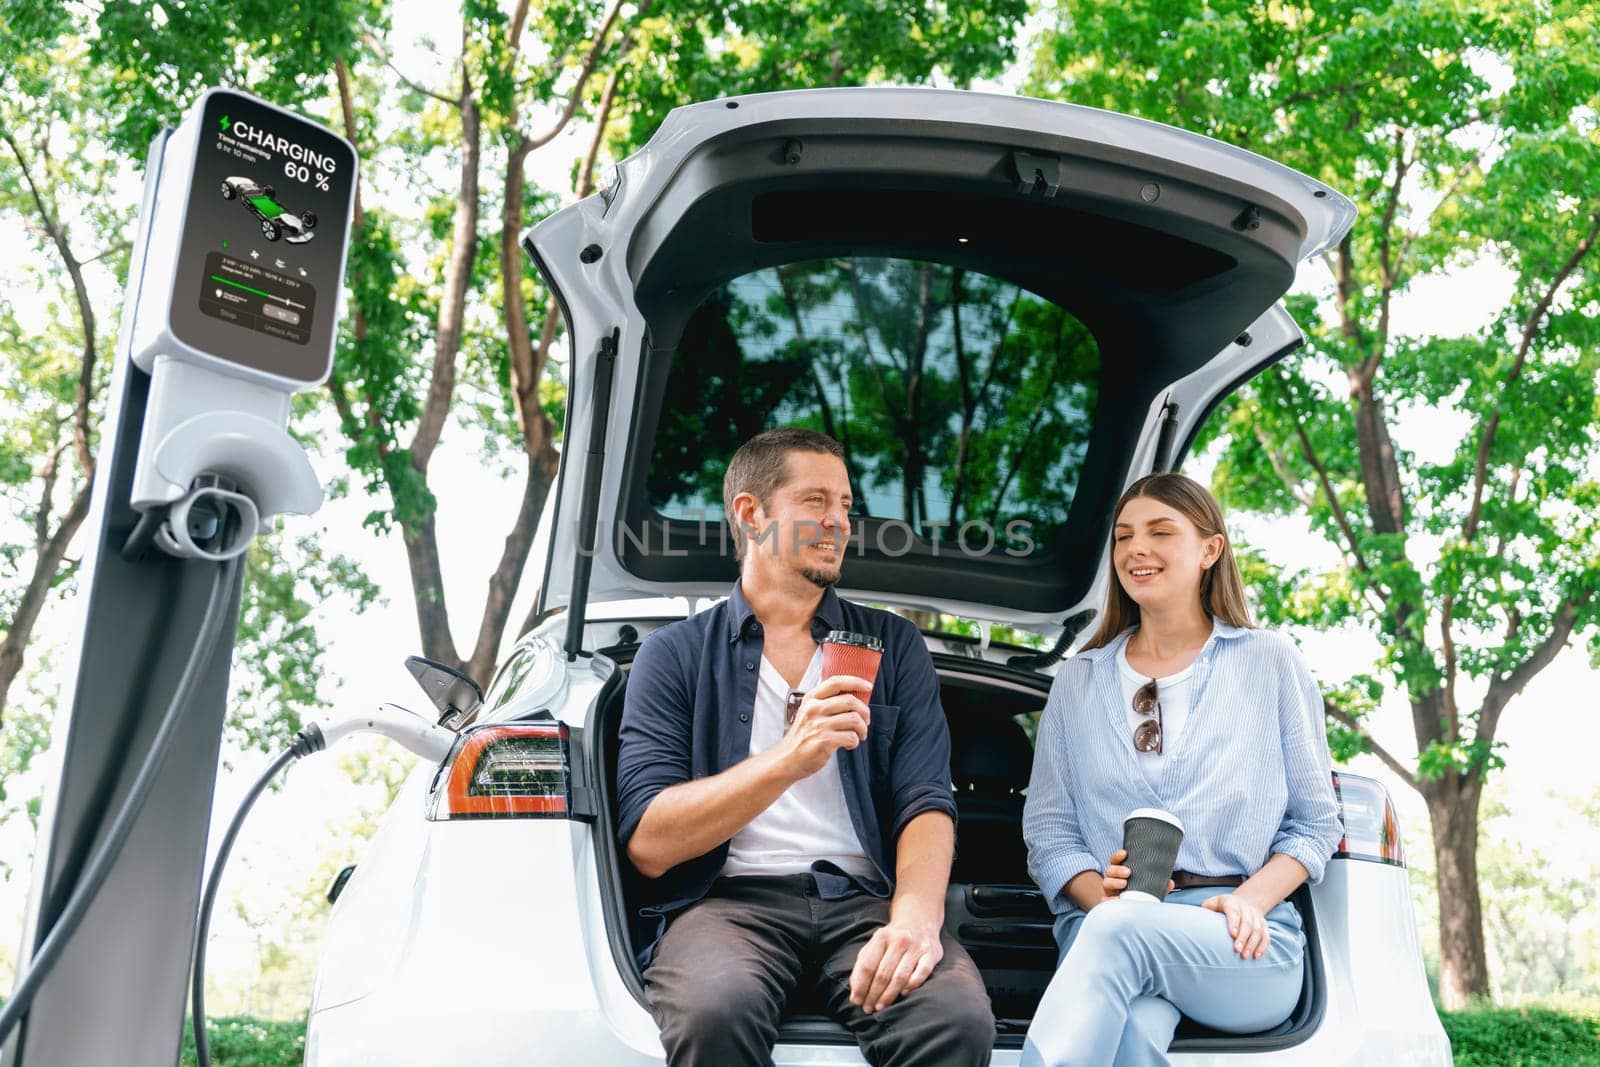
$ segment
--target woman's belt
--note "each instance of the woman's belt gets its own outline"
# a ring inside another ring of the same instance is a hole
[[[1176,890],[1205,887],[1219,887],[1236,888],[1244,883],[1245,877],[1241,875],[1229,875],[1213,876],[1199,875],[1184,871],[1178,870],[1172,873],[1172,881]]]

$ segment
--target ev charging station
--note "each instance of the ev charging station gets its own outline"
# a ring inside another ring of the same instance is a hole
[[[321,125],[237,91],[212,89],[151,145],[91,506],[79,654],[54,730],[59,779],[45,798],[16,986],[6,1005],[9,1036],[0,1051],[5,1067],[77,1067],[175,1064],[178,1060],[246,548],[278,513],[311,514],[322,504],[322,489],[304,452],[285,430],[293,393],[321,385],[331,371],[358,162],[353,146]]]

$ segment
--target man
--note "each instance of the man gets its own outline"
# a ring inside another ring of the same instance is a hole
[[[618,757],[619,839],[642,878],[635,934],[649,1003],[672,1065],[768,1064],[785,1005],[793,995],[810,994],[855,1034],[869,1062],[880,1065],[984,1064],[996,1032],[982,977],[962,947],[941,930],[955,832],[948,735],[931,658],[915,626],[893,615],[845,602],[833,590],[850,533],[851,487],[839,444],[812,430],[780,429],[759,435],[737,451],[724,477],[724,503],[742,573],[727,601],[650,635],[635,656],[628,683]],[[885,646],[875,682],[841,675],[820,683],[820,638],[835,629],[875,635]],[[791,726],[785,723],[788,692],[804,692]]]

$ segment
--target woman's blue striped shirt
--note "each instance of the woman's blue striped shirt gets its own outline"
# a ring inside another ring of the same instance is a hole
[[[1178,816],[1186,829],[1176,868],[1200,875],[1255,874],[1275,852],[1298,859],[1316,885],[1343,832],[1333,791],[1321,693],[1291,640],[1273,631],[1235,627],[1214,619],[1213,632],[1195,661],[1190,716],[1170,748],[1159,784],[1153,788],[1137,766],[1115,655],[1134,630],[1125,631],[1108,645],[1075,656],[1058,671],[1040,722],[1023,822],[1031,875],[1059,914],[1077,908],[1062,891],[1068,881],[1085,870],[1103,871],[1111,853],[1122,845],[1122,819],[1135,808],[1160,807]]]

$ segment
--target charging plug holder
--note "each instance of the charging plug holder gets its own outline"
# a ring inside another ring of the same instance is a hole
[[[313,514],[324,499],[320,483],[302,447],[286,431],[290,394],[246,381],[203,365],[158,355],[155,359],[131,498],[134,509],[170,508],[155,543],[166,551],[193,558],[220,560],[235,556],[280,513]],[[220,544],[204,524],[232,514]]]

